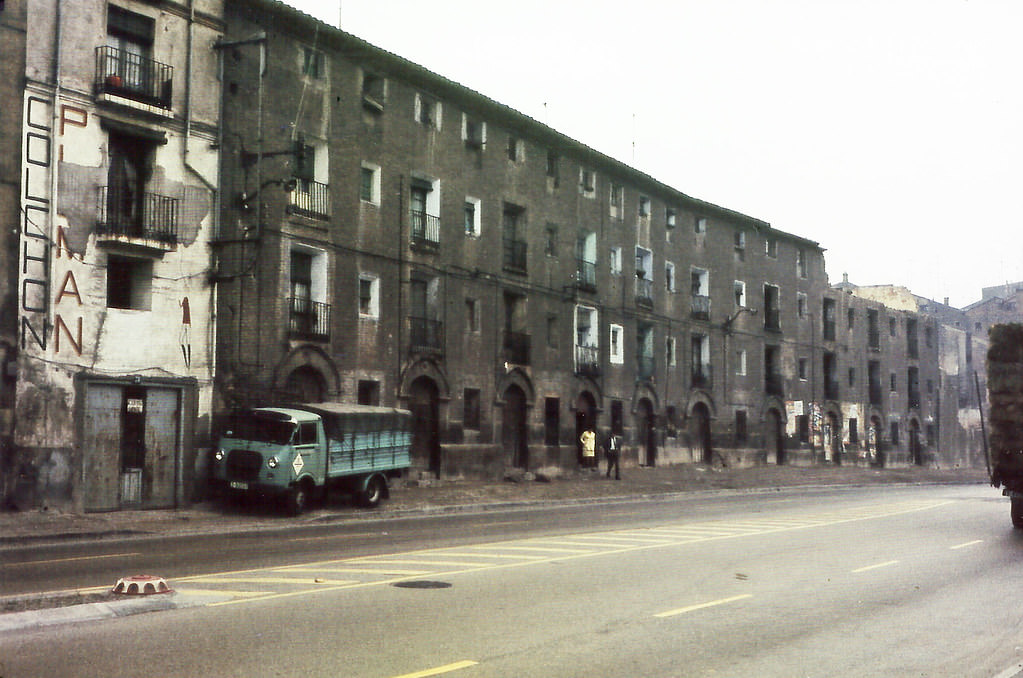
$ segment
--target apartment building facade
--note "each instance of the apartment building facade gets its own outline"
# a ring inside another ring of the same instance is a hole
[[[4,465],[6,499],[17,506],[49,506],[82,510],[177,506],[188,502],[195,482],[196,442],[208,428],[213,366],[208,238],[217,215],[219,94],[217,54],[214,45],[223,29],[222,0],[78,0],[23,0],[26,22],[23,69],[17,76],[21,105],[18,218],[14,423]]]
[[[473,91],[271,0],[253,0],[228,6],[224,80],[223,217],[216,241],[218,414],[256,403],[333,399],[407,407],[417,412],[416,463],[420,471],[444,475],[499,474],[510,468],[572,467],[580,463],[578,437],[588,426],[625,435],[627,462],[648,465],[683,462],[747,463],[758,459],[798,464],[823,459],[822,390],[800,372],[802,359],[817,373],[823,350],[817,313],[829,288],[819,244],[775,229],[766,222],[690,197]],[[802,444],[795,417],[806,417],[808,434]]]

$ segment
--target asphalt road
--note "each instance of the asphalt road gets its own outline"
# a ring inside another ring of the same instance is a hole
[[[0,636],[0,676],[326,676],[379,677],[445,675],[469,678],[485,676],[976,676],[1007,678],[1023,670],[1023,615],[1013,601],[1023,569],[1023,536],[1010,528],[1007,502],[986,486],[922,487],[750,494],[371,523],[233,538],[222,544],[219,560],[201,540],[167,540],[167,550],[145,540],[99,544],[100,551],[73,556],[83,577],[106,577],[103,549],[139,546],[123,565],[166,566],[180,598],[206,601],[205,605],[95,622],[9,632]],[[3,576],[22,568],[12,558],[60,555],[5,550]]]

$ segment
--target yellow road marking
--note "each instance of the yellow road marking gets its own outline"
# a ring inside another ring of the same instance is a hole
[[[752,597],[752,594],[743,594],[704,603],[697,604],[656,614],[653,617],[662,618],[679,615],[693,611],[725,604]]]
[[[339,567],[335,568],[313,567],[294,567],[278,568],[290,572],[338,573],[342,574],[346,573],[357,574],[405,575],[420,575],[429,574],[430,570],[401,570],[390,568],[380,568],[376,569],[368,568],[361,568]]]
[[[960,544],[950,547],[950,550],[956,550],[981,543],[984,541],[979,539]]]
[[[859,573],[889,566],[899,563],[899,560],[892,560],[867,566],[851,570],[851,573]]]
[[[100,559],[137,556],[142,554],[138,552],[130,552],[128,553],[109,554],[89,556],[71,557],[55,559],[28,561],[13,563],[0,563],[0,565],[8,567],[31,565],[48,564],[66,562]]]
[[[569,561],[583,558],[607,556],[689,544],[694,542],[715,541],[849,523],[938,508],[954,502],[949,500],[938,502],[905,502],[884,507],[868,507],[870,511],[819,514],[804,523],[785,527],[771,527],[757,531],[730,532],[724,531],[653,543],[631,544],[580,543],[562,540],[551,542],[558,545],[544,546],[542,541],[527,539],[470,546],[456,547],[462,549],[492,549],[537,551],[564,554],[537,559],[489,563],[452,563],[426,560],[435,557],[443,557],[451,551],[451,547],[431,549],[394,554],[416,560],[382,559],[376,560],[374,556],[307,563],[304,568],[331,566],[359,571],[360,567],[346,568],[350,565],[372,568],[380,564],[414,564],[423,567],[446,564],[459,568],[446,571],[413,572],[414,575],[429,574],[434,577],[450,576],[483,570],[495,570]],[[323,593],[345,589],[385,586],[409,580],[410,576],[397,576],[390,578],[308,588],[278,593],[270,593],[259,598],[232,600],[212,603],[211,606],[227,605],[259,600],[285,598],[312,593]],[[225,572],[198,577],[185,577],[178,581],[207,579],[236,573]],[[287,571],[286,566],[236,572],[242,574],[272,571]],[[587,550],[558,548],[563,545],[585,546]],[[391,571],[371,569],[371,573],[391,574]],[[612,538],[611,534],[605,533],[605,538]],[[535,545],[519,546],[523,543]]]
[[[542,559],[543,556],[528,555],[520,554],[506,554],[484,553],[453,552],[444,554],[454,557],[494,558],[495,559],[508,559],[529,560]]]
[[[408,564],[424,566],[433,566],[462,567],[473,568],[487,565],[486,564],[477,562],[473,563],[453,561],[434,560],[429,558],[429,556],[423,556],[422,558],[411,560],[377,560],[369,559],[356,561],[360,564],[366,565],[373,564]]]
[[[175,592],[183,595],[229,595],[235,597],[255,597],[268,595],[266,591],[219,590],[213,589],[196,589],[188,588],[186,589],[176,589]]]
[[[290,538],[288,541],[294,542],[303,541],[316,541],[336,539],[346,539],[368,537],[378,536],[378,533],[363,533],[361,534],[337,535],[323,536]]]
[[[451,672],[477,665],[478,662],[466,660],[443,666],[412,673],[404,674],[400,676],[396,676],[393,678],[424,678]]]
[[[190,580],[194,582],[234,584],[237,583],[250,583],[308,585],[314,584],[336,586],[358,583],[358,581],[340,580],[314,580],[310,578],[296,578],[261,576],[239,577],[226,577],[210,576],[205,578],[194,578]]]

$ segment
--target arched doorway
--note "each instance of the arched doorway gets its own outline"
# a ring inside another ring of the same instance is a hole
[[[637,433],[637,444],[644,450],[643,463],[648,466],[655,466],[657,459],[656,430],[653,407],[649,399],[643,398],[637,403],[635,426]]]
[[[285,399],[306,403],[316,403],[325,401],[326,382],[320,373],[314,368],[308,365],[303,365],[293,370],[288,376],[284,384]]]
[[[873,465],[880,467],[884,467],[885,463],[885,456],[882,443],[882,426],[880,418],[872,415],[867,433],[868,439],[868,451],[872,458]]]
[[[910,460],[912,464],[919,466],[923,465],[923,454],[919,422],[915,418],[910,420],[909,431],[909,444]]]
[[[509,460],[513,467],[528,470],[529,460],[529,455],[527,433],[526,398],[525,394],[519,386],[513,384],[504,392],[502,416],[502,441],[505,458]]]
[[[581,467],[585,462],[582,452],[581,436],[588,428],[592,428],[597,434],[597,440],[598,450],[602,439],[600,433],[597,428],[597,420],[596,403],[594,397],[587,390],[579,394],[576,404],[575,412],[576,424],[575,437],[577,453],[577,459]],[[593,461],[597,461],[596,457]]]
[[[439,440],[439,393],[435,382],[428,377],[422,376],[414,380],[410,387],[410,408],[414,416],[412,451],[412,461],[414,465],[425,468],[439,478],[441,471],[441,458]]]
[[[700,455],[700,461],[705,464],[714,464],[714,449],[711,445],[710,434],[710,411],[705,403],[697,403],[693,406],[693,410],[689,417],[689,436]]]
[[[765,421],[765,437],[764,444],[769,456],[773,450],[776,464],[781,465],[785,464],[785,454],[782,422],[780,413],[775,409],[771,409],[767,411]]]

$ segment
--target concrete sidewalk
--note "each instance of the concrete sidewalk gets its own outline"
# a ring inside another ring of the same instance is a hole
[[[845,466],[763,466],[741,469],[723,469],[692,464],[667,467],[622,469],[622,481],[605,478],[603,472],[576,471],[551,477],[527,475],[496,482],[459,480],[397,481],[391,487],[391,498],[376,509],[359,509],[344,497],[334,498],[297,518],[283,515],[275,506],[243,506],[204,502],[185,509],[153,510],[125,510],[106,513],[74,514],[48,510],[0,513],[0,549],[43,542],[128,537],[240,532],[293,528],[297,524],[311,525],[430,513],[484,511],[527,504],[591,502],[710,490],[764,490],[783,487],[920,483],[988,483],[986,472],[974,469],[934,469],[917,467],[886,469]]]

